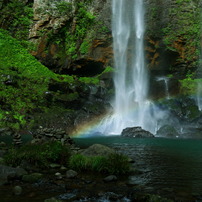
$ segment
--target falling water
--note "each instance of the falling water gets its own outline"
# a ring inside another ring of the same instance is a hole
[[[197,83],[197,87],[196,102],[199,110],[202,111],[202,46],[200,52],[199,65],[197,71],[197,76],[198,78]]]
[[[163,81],[165,85],[165,93],[166,99],[170,99],[169,90],[168,84],[169,80],[169,78],[167,77],[157,77],[156,80],[159,81]]]
[[[102,133],[109,134],[120,134],[124,128],[128,127],[139,126],[146,130],[155,133],[157,124],[157,117],[154,117],[154,111],[156,111],[156,106],[147,99],[148,89],[148,74],[145,66],[144,51],[144,33],[145,29],[144,24],[144,4],[142,0],[113,0],[112,10],[113,14],[112,25],[114,57],[116,71],[114,75],[115,93],[115,99],[113,104],[114,110],[113,114],[103,121],[102,126]]]
[[[198,84],[197,91],[197,102],[198,108],[201,112],[202,110],[202,81],[200,80],[199,79],[197,86]]]

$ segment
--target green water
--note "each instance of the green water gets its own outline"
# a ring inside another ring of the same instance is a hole
[[[200,198],[196,201],[202,201],[202,140],[190,139],[176,139],[154,138],[145,139],[127,138],[122,137],[118,136],[114,136],[110,137],[102,137],[80,138],[76,138],[75,142],[82,147],[86,147],[95,143],[103,144],[114,147],[116,149],[128,155],[135,161],[134,166],[135,167],[143,171],[141,175],[135,175],[131,177],[137,184],[144,187],[145,191],[154,191],[161,194],[166,195],[173,195],[178,196],[181,198],[187,199],[187,201],[192,201],[190,197],[196,196]]]

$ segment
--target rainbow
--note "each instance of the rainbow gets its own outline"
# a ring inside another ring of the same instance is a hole
[[[80,125],[73,131],[72,132],[70,135],[70,136],[76,138],[85,137],[89,136],[86,134],[90,134],[91,131],[96,131],[95,129],[101,124],[102,120],[108,116],[109,116],[109,114],[105,114],[94,118],[94,119],[84,123]]]

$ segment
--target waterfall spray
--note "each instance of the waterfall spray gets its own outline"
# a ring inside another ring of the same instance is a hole
[[[145,29],[144,24],[144,4],[142,0],[113,0],[112,5],[112,11],[113,15],[112,24],[113,42],[114,56],[115,68],[116,70],[114,75],[115,95],[113,106],[114,110],[113,114],[104,120],[101,125],[101,132],[105,134],[120,134],[124,128],[128,127],[141,126],[142,128],[154,133],[156,129],[156,119],[153,118],[155,107],[147,98],[148,92],[148,74],[145,66],[144,49],[144,33]]]

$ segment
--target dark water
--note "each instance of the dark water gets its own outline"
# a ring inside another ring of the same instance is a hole
[[[199,198],[194,201],[202,201],[202,140],[190,139],[173,139],[157,138],[145,139],[125,138],[118,136],[111,137],[102,137],[80,138],[76,138],[74,141],[82,147],[86,147],[94,143],[98,143],[107,145],[111,146],[128,155],[135,161],[134,166],[135,167],[144,172],[140,175],[131,176],[131,179],[139,185],[144,187],[145,191],[154,191],[157,193],[169,196],[170,195],[174,195],[178,197],[187,201],[192,201],[191,199],[192,197]]]

